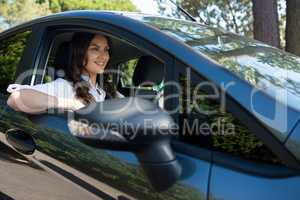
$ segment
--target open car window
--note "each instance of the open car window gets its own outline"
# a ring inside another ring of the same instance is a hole
[[[138,96],[153,101],[163,107],[163,86],[165,75],[165,64],[160,60],[144,52],[136,47],[135,46],[113,37],[109,36],[111,43],[111,53],[109,62],[105,69],[105,73],[108,73],[111,80],[121,94],[126,97],[133,96]],[[51,82],[59,78],[65,78],[65,66],[67,66],[69,55],[69,47],[73,32],[65,32],[59,34],[53,38],[46,66],[45,74],[43,76],[43,83]]]

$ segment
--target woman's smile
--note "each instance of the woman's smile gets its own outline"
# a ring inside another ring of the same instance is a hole
[[[106,62],[100,61],[95,61],[95,64],[99,66],[102,66],[106,64]]]

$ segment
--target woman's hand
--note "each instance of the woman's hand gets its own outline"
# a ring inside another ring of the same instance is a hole
[[[94,129],[90,126],[88,124],[73,120],[70,120],[68,123],[68,125],[69,129],[72,134],[72,135],[77,136],[86,136],[94,134],[96,134]]]

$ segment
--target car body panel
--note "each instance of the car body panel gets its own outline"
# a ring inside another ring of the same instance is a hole
[[[142,199],[185,199],[206,199],[207,194],[210,163],[188,157],[178,154],[178,159],[190,164],[194,168],[193,173],[188,174],[183,180],[177,183],[165,192],[157,193],[152,188],[139,165],[138,161],[134,154],[129,152],[110,151],[98,149],[86,146],[77,140],[70,132],[67,126],[67,119],[55,116],[43,115],[45,116],[31,116],[30,120],[39,127],[39,131],[34,137],[36,143],[39,151],[91,177],[96,180],[115,188],[121,192],[130,196],[129,199],[133,198]],[[39,160],[41,162],[52,169],[56,166],[51,167],[51,163]],[[188,195],[181,195],[183,194],[190,194]]]
[[[296,199],[295,194],[298,193],[298,184],[300,180],[300,176],[293,177],[289,177],[273,178],[261,176],[255,176],[231,170],[218,165],[214,164],[212,168],[211,180],[210,185],[210,200],[217,199],[231,200],[246,199],[258,199],[256,200],[271,199],[277,200],[284,199]]]

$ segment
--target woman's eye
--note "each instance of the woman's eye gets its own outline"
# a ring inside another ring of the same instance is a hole
[[[100,52],[101,50],[101,48],[99,47],[91,47],[90,50],[94,52]],[[109,48],[105,48],[104,47],[103,52],[109,52]]]

